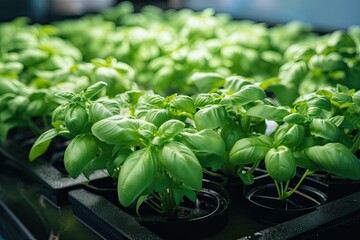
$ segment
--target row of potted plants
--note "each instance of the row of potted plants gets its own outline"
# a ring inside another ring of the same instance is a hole
[[[270,179],[270,197],[281,203],[280,208],[288,209],[298,195],[318,205],[328,198],[309,195],[313,190],[303,186],[310,176],[320,173],[356,181],[360,180],[360,162],[357,156],[360,144],[358,116],[360,112],[359,69],[359,28],[353,27],[348,33],[339,31],[323,36],[316,35],[304,25],[295,23],[271,28],[246,21],[234,21],[223,15],[215,15],[211,9],[198,13],[187,10],[165,11],[149,6],[140,13],[133,13],[131,5],[125,3],[100,14],[47,26],[28,25],[21,19],[0,25],[0,79],[1,139],[4,144],[21,125],[32,130],[37,137],[29,152],[30,162],[41,157],[48,149],[53,140],[61,137],[67,140],[63,155],[63,163],[68,174],[73,178],[83,175],[89,178],[96,170],[104,170],[116,184],[119,204],[134,214],[143,214],[144,206],[150,206],[152,214],[159,213],[162,219],[185,218],[192,213],[184,210],[183,204],[198,206],[204,195],[203,185],[209,185],[205,179],[218,177],[227,190],[234,179],[241,184],[234,194],[242,194],[242,184],[254,187],[257,179]],[[249,194],[253,201],[263,198],[267,191],[260,187],[260,194],[250,189]]]
[[[152,92],[140,91],[131,91],[119,94],[115,101],[101,97],[96,100],[96,95],[107,85],[102,81],[77,94],[69,92],[58,94],[68,99],[66,103],[58,107],[54,112],[52,120],[53,128],[42,134],[34,144],[30,152],[30,159],[33,160],[44,152],[52,139],[59,134],[72,139],[65,150],[64,158],[65,168],[74,179],[81,174],[88,176],[95,170],[104,168],[117,183],[118,199],[125,208],[135,204],[137,213],[144,201],[166,219],[175,217],[184,198],[196,201],[196,193],[201,190],[204,172],[210,174],[220,174],[227,178],[237,176],[247,185],[254,184],[254,173],[263,161],[266,172],[275,182],[271,185],[277,193],[274,198],[283,203],[282,208],[288,208],[288,202],[293,202],[292,194],[304,195],[301,185],[307,176],[317,171],[321,171],[354,180],[360,180],[360,161],[350,149],[358,149],[356,138],[352,137],[354,126],[341,124],[345,121],[349,123],[354,120],[339,113],[332,115],[337,105],[333,106],[330,100],[339,90],[331,89],[322,91],[328,95],[311,94],[295,104],[293,109],[275,106],[262,89],[241,78],[226,78],[220,93],[201,93],[194,98],[184,95],[172,95],[165,98]],[[348,90],[348,104],[356,108],[358,93],[339,86],[344,91]],[[270,132],[265,131],[267,120],[275,121],[278,127]],[[202,81],[209,76],[205,74],[194,81]],[[326,196],[319,201],[313,200],[317,204],[325,202]],[[295,178],[299,173],[303,174],[299,178]],[[296,179],[295,185],[290,183]]]

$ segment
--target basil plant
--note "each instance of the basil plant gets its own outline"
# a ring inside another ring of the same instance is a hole
[[[193,117],[194,126],[199,130],[206,129],[213,129],[219,133],[225,145],[225,151],[223,159],[221,163],[219,174],[228,179],[240,177],[245,182],[249,183],[253,182],[253,177],[252,172],[259,166],[260,162],[256,162],[250,169],[245,171],[245,165],[235,165],[230,163],[230,152],[234,145],[238,140],[256,135],[260,133],[265,133],[267,126],[264,118],[249,115],[248,111],[258,104],[265,102],[271,102],[262,88],[261,88],[251,79],[247,79],[240,76],[223,77],[222,75],[215,73],[197,73],[192,76],[192,82],[200,92],[195,97],[194,102],[197,110]],[[218,175],[218,173],[211,171],[206,172],[211,175]],[[269,104],[268,111],[271,115],[271,107]],[[245,173],[251,170],[251,174]]]
[[[98,139],[107,144],[113,146],[112,157],[108,164],[108,173],[118,179],[118,196],[120,203],[124,206],[128,206],[136,202],[137,211],[144,201],[163,216],[168,217],[175,214],[179,206],[186,197],[192,201],[196,201],[196,191],[200,191],[202,187],[203,170],[206,166],[218,170],[225,151],[225,147],[220,135],[216,131],[208,129],[198,130],[189,123],[195,110],[194,104],[191,97],[176,94],[166,97],[149,92],[135,90],[126,92],[117,96],[118,101],[122,107],[121,114],[106,118],[95,123],[92,127],[92,132]]]
[[[31,162],[46,152],[51,142],[55,137],[60,136],[70,139],[64,153],[64,162],[65,168],[71,177],[76,178],[82,173],[87,177],[96,170],[105,168],[107,163],[107,159],[111,157],[111,147],[97,139],[91,132],[91,126],[99,120],[119,113],[119,106],[117,102],[113,100],[105,98],[100,98],[96,99],[98,95],[107,84],[104,82],[97,82],[79,93],[67,92],[60,92],[56,95],[66,102],[57,107],[52,114],[52,128],[42,133],[34,143],[29,153],[29,158]]]
[[[262,134],[238,140],[230,151],[230,162],[235,165],[242,166],[250,164],[256,164],[263,161],[267,172],[274,181],[277,189],[280,200],[284,200],[290,197],[298,188],[306,177],[316,171],[322,171],[342,177],[354,180],[360,180],[360,161],[345,144],[342,139],[342,132],[339,127],[344,120],[344,116],[332,116],[330,100],[322,95],[310,94],[297,101],[293,109],[286,110],[269,106],[265,104],[259,104],[248,110],[247,114],[254,117],[260,117],[272,120],[277,122],[278,126],[274,132],[269,135]],[[294,188],[289,188],[290,181],[295,177],[298,172],[302,174],[300,179]],[[298,168],[304,169],[304,171],[298,171]]]

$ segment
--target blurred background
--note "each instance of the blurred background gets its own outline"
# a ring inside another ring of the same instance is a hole
[[[230,13],[235,19],[247,19],[259,22],[264,22],[272,25],[285,23],[294,20],[298,20],[303,22],[312,24],[314,28],[320,31],[331,31],[339,29],[346,29],[350,26],[355,25],[360,25],[360,0],[172,0],[144,1],[134,0],[134,5],[139,8],[146,4],[153,4],[163,8],[190,8],[196,10],[201,10],[207,8],[213,8],[218,12],[223,12]],[[122,1],[116,0],[0,0],[0,21],[2,22],[11,20],[19,16],[28,16],[33,22],[46,23],[53,21],[81,16],[87,13],[94,13],[115,5]]]

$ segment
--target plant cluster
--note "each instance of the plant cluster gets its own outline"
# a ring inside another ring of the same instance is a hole
[[[135,14],[131,4],[125,2],[116,7],[98,14],[47,25],[28,24],[22,18],[0,25],[0,136],[2,142],[6,142],[10,131],[21,126],[31,128],[38,137],[29,154],[31,162],[46,152],[52,140],[58,136],[66,137],[69,141],[64,154],[65,167],[71,177],[75,178],[82,174],[88,177],[96,170],[103,169],[117,181],[119,202],[125,206],[136,203],[137,209],[145,201],[157,211],[167,216],[173,214],[186,197],[193,201],[202,186],[203,173],[216,174],[240,178],[246,185],[254,182],[254,171],[263,163],[268,174],[274,179],[280,200],[288,199],[307,175],[318,170],[355,180],[360,180],[360,162],[356,155],[360,145],[359,121],[360,113],[360,27],[352,27],[348,32],[338,31],[320,36],[303,24],[296,22],[270,28],[265,25],[248,21],[237,21],[224,14],[215,14],[211,8],[198,13],[188,10],[161,10],[150,5]],[[296,188],[289,189],[289,183],[299,171],[303,174]]]

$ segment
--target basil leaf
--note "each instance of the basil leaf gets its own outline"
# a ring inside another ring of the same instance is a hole
[[[228,115],[226,110],[223,106],[217,105],[212,105],[199,110],[194,116],[194,120],[196,127],[198,130],[207,129],[214,129],[225,124],[228,120]]]
[[[184,95],[179,95],[175,97],[169,104],[172,108],[182,111],[182,112],[186,112],[194,114],[196,111],[194,103],[194,101],[191,97]]]
[[[230,123],[221,127],[221,131],[220,133],[223,140],[226,146],[226,150],[229,152],[236,142],[237,141],[241,139],[246,137],[246,133],[241,126],[238,125],[234,123]]]
[[[289,124],[285,123],[285,124],[279,126],[275,132],[273,137],[274,139],[275,144],[280,145],[284,145],[291,148],[296,146],[300,144],[304,140],[305,134],[305,127],[301,125],[295,124]]]
[[[356,91],[353,95],[352,97],[353,101],[356,105],[360,105],[360,91]]]
[[[227,76],[226,81],[224,85],[224,88],[230,92],[234,93],[235,92],[240,91],[243,87],[247,85],[251,85],[253,83],[248,80],[240,76],[230,76],[232,77],[228,77]]]
[[[222,166],[224,162],[225,150],[225,145],[220,135],[216,131],[208,129],[205,129],[198,132],[193,133],[187,132],[182,132],[179,136],[177,140],[184,144],[194,152],[200,163],[204,167],[211,167],[213,171],[218,169]]]
[[[193,152],[189,148],[182,144],[177,142],[167,142],[161,147],[160,152],[160,161],[164,168],[174,177],[187,186],[196,190],[201,190],[202,182],[202,168],[199,162]]]
[[[114,115],[116,116],[105,119],[99,121],[94,124],[91,129],[94,135],[101,140],[109,144],[122,145],[135,145],[141,143],[141,140],[145,140],[153,135],[157,130],[156,126],[143,120],[122,118],[118,115]]]
[[[32,161],[39,157],[40,156],[45,153],[49,146],[53,138],[54,138],[59,135],[59,130],[57,129],[52,128],[41,134],[37,139],[33,145],[29,153],[29,160]]]
[[[229,96],[229,99],[232,101],[233,105],[240,106],[245,105],[252,102],[266,98],[266,95],[263,89],[254,85],[245,85],[242,89]]]
[[[107,83],[101,81],[99,82],[98,82],[90,86],[85,90],[84,95],[86,98],[90,99],[100,92],[101,90],[107,86]]]
[[[82,134],[76,136],[69,144],[66,148],[64,154],[64,162],[65,168],[69,174],[73,178],[77,178],[82,172],[88,163],[89,164],[97,155],[98,151],[96,140],[94,136],[87,134]]]
[[[322,170],[336,175],[342,177],[354,180],[360,180],[360,161],[347,147],[342,144],[338,143],[329,143],[322,146],[316,146],[310,147],[304,150],[304,152],[309,159],[318,166],[318,170]]]
[[[164,123],[158,128],[157,135],[163,138],[168,140],[172,138],[178,134],[184,129],[185,125],[186,124],[178,120],[172,119],[173,120],[169,120]]]
[[[148,111],[147,111],[145,116],[145,120],[149,122],[154,124],[155,126],[159,127],[165,122],[170,119],[171,119],[171,115],[168,110],[164,109],[152,109]]]
[[[257,137],[251,137],[249,138],[244,138],[237,141],[231,150],[229,154],[229,162],[234,165],[244,165],[252,163],[256,163],[264,159],[265,155],[268,151],[270,147],[267,143],[261,140]]]
[[[248,116],[257,117],[269,120],[278,121],[282,121],[284,117],[288,116],[290,114],[289,111],[284,108],[267,105],[262,105],[257,105],[247,110],[246,115]]]
[[[338,141],[338,138],[339,140],[341,134],[339,129],[335,124],[328,120],[322,119],[314,118],[309,125],[311,134],[317,137],[323,138],[332,141]]]
[[[98,100],[94,102],[93,103],[89,110],[89,115],[90,121],[94,123],[104,119],[115,115],[120,113],[120,109],[119,105],[116,101],[112,100]]]
[[[277,148],[273,148],[268,151],[265,156],[265,161],[264,159],[266,169],[268,173],[271,177],[277,181],[281,182],[285,182],[291,179],[295,176],[296,172],[296,163],[291,151],[286,147],[284,146],[280,146]]]
[[[154,153],[152,149],[148,148],[144,148],[134,152],[128,156],[121,168],[118,179],[118,188],[117,186],[118,197],[121,204],[126,207],[130,205],[138,197],[142,194],[144,190],[150,186],[155,179],[159,166],[157,158]]]
[[[292,113],[288,115],[283,118],[283,121],[287,123],[294,124],[303,124],[307,121],[306,120],[301,114],[297,113]]]
[[[224,77],[216,73],[196,73],[191,76],[191,80],[192,82],[197,88],[200,92],[213,92],[224,85],[225,81]]]

